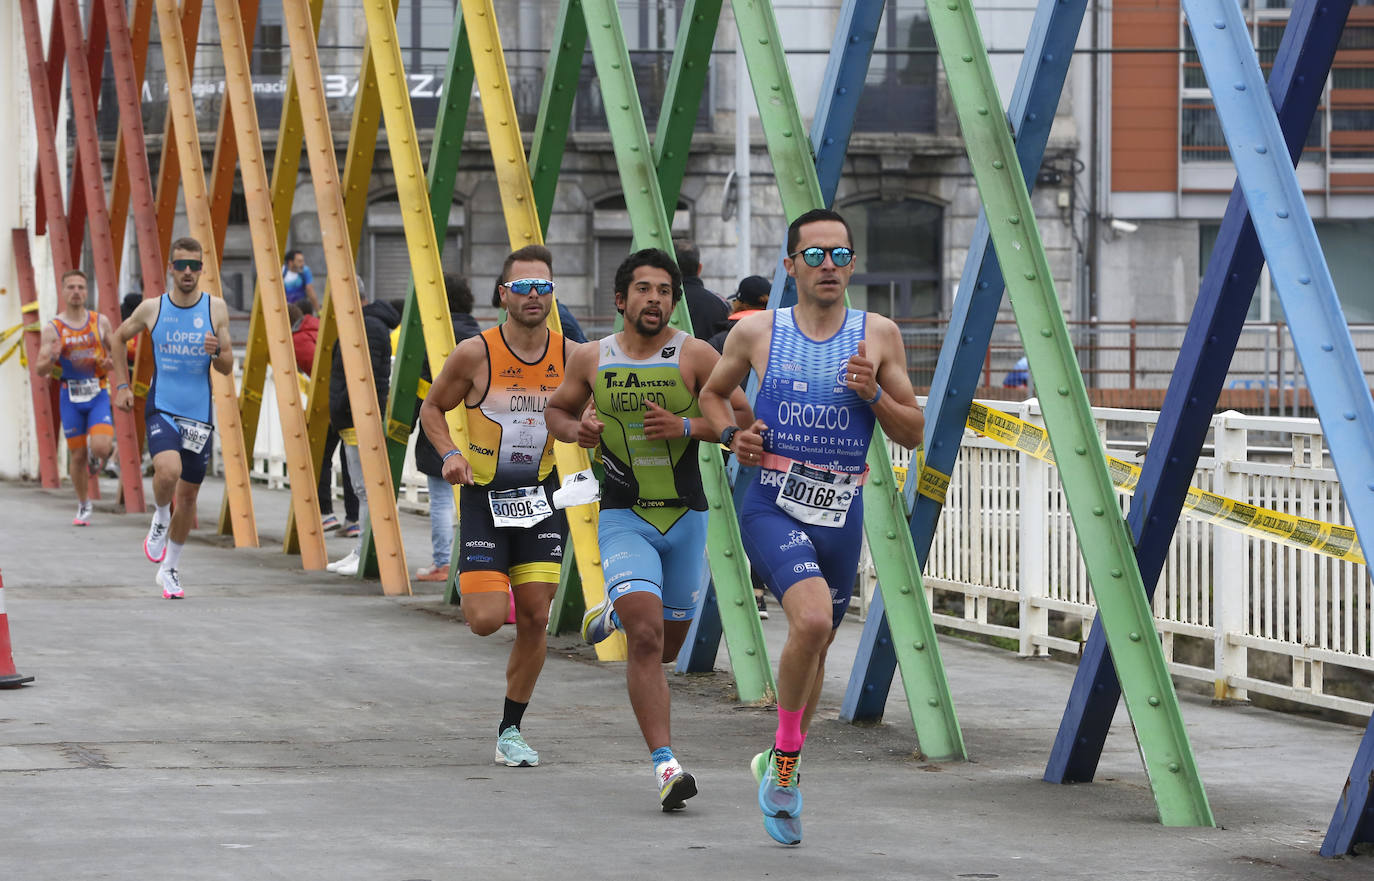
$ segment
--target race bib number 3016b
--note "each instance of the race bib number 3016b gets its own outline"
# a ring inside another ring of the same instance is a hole
[[[861,475],[840,473],[812,467],[800,462],[793,462],[782,479],[780,488],[775,501],[778,507],[803,523],[833,527],[843,526],[853,500],[860,489]]]
[[[180,434],[182,448],[192,453],[202,453],[213,431],[212,425],[183,417],[173,417]]]
[[[542,486],[535,486],[489,492],[489,503],[494,525],[500,527],[528,528],[551,516],[553,511]]]

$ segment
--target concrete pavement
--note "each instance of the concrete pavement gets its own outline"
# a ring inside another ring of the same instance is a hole
[[[1039,780],[1074,671],[955,639],[942,639],[941,648],[972,762],[940,765],[919,760],[909,715],[896,689],[884,725],[860,728],[838,722],[837,711],[861,626],[846,621],[832,650],[825,694],[804,755],[805,841],[798,849],[775,846],[762,829],[747,761],[772,738],[773,711],[735,704],[724,650],[712,675],[672,676],[675,749],[702,789],[680,814],[661,814],[648,758],[625,696],[622,664],[603,664],[575,637],[556,637],[523,728],[544,761],[538,769],[508,769],[491,763],[511,631],[475,638],[435,592],[402,599],[383,598],[377,584],[300,571],[279,549],[287,495],[259,489],[254,493],[263,548],[239,551],[201,532],[183,555],[184,602],[163,601],[140,547],[147,518],[115,515],[104,502],[89,529],[71,528],[72,494],[0,482],[0,562],[17,667],[37,683],[0,694],[0,879],[35,881],[86,879],[393,879],[638,878],[1367,879],[1374,876],[1374,855],[1325,861],[1316,854],[1362,732],[1356,728],[1183,696],[1183,712],[1220,829],[1161,828],[1124,709],[1120,712],[1095,784],[1064,787]],[[409,513],[401,517],[412,569],[428,562],[428,521]],[[210,481],[200,502],[203,522],[213,522],[223,487]],[[764,627],[775,658],[787,626],[777,610]],[[331,538],[331,559],[346,553],[347,541]]]

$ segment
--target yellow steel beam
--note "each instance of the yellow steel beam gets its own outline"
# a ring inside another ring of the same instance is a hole
[[[302,406],[283,276],[275,269],[282,264],[273,225],[269,183],[261,144],[247,47],[237,0],[216,0],[222,55],[224,61],[229,111],[243,182],[256,263],[261,268],[258,277],[263,316],[290,481],[292,506],[298,523],[305,525],[301,542],[302,565],[309,570],[323,570],[328,563],[314,474],[312,469],[305,414]],[[227,144],[219,145],[227,153]]]
[[[491,0],[462,0],[464,21],[470,44],[477,82],[512,249],[543,242],[530,174],[517,118],[495,12]],[[587,609],[604,601],[605,591],[597,533],[598,504],[574,507],[567,512],[576,563]],[[555,443],[555,458],[560,475],[567,475],[590,468],[587,451],[575,444]],[[618,632],[595,647],[600,660],[622,660],[627,656],[623,634]],[[561,324],[555,302],[548,319],[550,328],[561,333]]]
[[[294,75],[288,71],[272,171],[270,197],[275,241],[279,253],[285,250],[289,231],[303,139],[300,110]],[[240,410],[246,445],[251,452],[255,446],[269,361],[267,329],[264,318],[260,277],[255,279],[248,334],[242,367]],[[225,101],[221,108],[220,135],[215,158],[215,183],[220,183],[223,156],[219,150],[229,123],[232,102]],[[299,543],[294,527],[294,507],[288,507],[290,527],[284,539],[284,550],[288,553],[299,553]],[[317,33],[322,14],[323,0],[311,0],[311,15]],[[312,425],[308,437],[312,455],[317,445],[322,452],[324,437],[316,439]],[[225,506],[221,511],[219,529],[222,535],[227,531],[228,510]],[[232,184],[233,170],[232,164],[224,173],[225,183]],[[240,10],[244,11],[257,0],[241,0]],[[248,16],[244,13],[245,35],[252,32]],[[317,476],[319,468],[314,462],[322,456],[315,454],[312,459],[312,469]],[[227,188],[216,187],[216,200],[221,192],[230,192]],[[311,407],[307,398],[307,424]],[[215,211],[216,223],[222,217]],[[325,316],[320,315],[322,329]]]
[[[375,66],[372,62],[371,47],[364,43],[352,116],[343,177],[344,211],[350,250],[355,259],[358,253],[381,118],[381,110]],[[317,475],[322,471],[324,447],[329,426],[328,391],[332,367],[331,354],[337,341],[337,331],[332,300],[327,281],[321,309],[319,330],[307,397],[308,419],[313,464]],[[294,518],[289,516],[286,533],[288,551],[292,546],[295,534]],[[391,0],[393,21],[400,0]]]
[[[347,224],[318,54],[306,0],[285,0],[283,5],[291,51],[291,65],[298,83],[312,181],[320,220],[343,366],[367,493],[368,514],[378,551],[378,562],[384,593],[392,595],[411,593],[382,418],[368,346]],[[216,0],[219,7],[232,7],[232,0]]]
[[[212,296],[222,296],[218,255],[216,251],[191,87],[192,81],[176,0],[157,0],[159,28],[169,89],[169,96],[173,126],[166,136],[176,138],[187,215],[192,234],[200,240],[204,249],[202,283]],[[241,547],[257,547],[258,539],[251,495],[249,469],[232,377],[212,370],[211,376],[225,471],[225,492],[230,499],[235,545]]]

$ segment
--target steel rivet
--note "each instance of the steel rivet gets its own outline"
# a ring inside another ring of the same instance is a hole
[[[1148,704],[1153,707],[1158,707],[1160,704],[1160,699],[1156,696],[1151,695],[1148,699]]]
[[[1289,217],[1289,212],[1285,209],[1280,209],[1276,211],[1276,215],[1281,219],[1285,219]]]
[[[1139,642],[1141,638],[1139,632],[1130,632],[1128,636],[1129,640],[1135,642]]]
[[[1320,348],[1324,351],[1329,352],[1333,351],[1333,346],[1329,343],[1323,343]]]
[[[925,643],[918,640],[913,643],[913,648],[917,651],[923,651],[925,647]]]
[[[1026,279],[1031,281],[1035,280],[1037,276],[1034,272],[1027,272],[1024,274]]]
[[[1100,507],[1094,507],[1091,512],[1096,516],[1100,517],[1104,515],[1104,509]]]
[[[1119,569],[1111,569],[1111,576],[1118,579],[1123,577],[1123,572]]]
[[[1181,767],[1177,762],[1172,762],[1167,765],[1169,771],[1172,773],[1180,773]]]
[[[937,707],[941,704],[937,698],[932,697],[927,700],[928,705],[932,707]]]
[[[1000,160],[993,160],[992,164],[994,168],[999,170],[1004,168],[1004,163]]]
[[[1264,145],[1258,145],[1255,149],[1256,153],[1261,154],[1267,154],[1267,147]]]
[[[1048,328],[1042,328],[1040,332],[1041,336],[1047,338],[1052,337],[1053,333],[1052,329]]]
[[[1069,388],[1062,386],[1057,389],[1058,394],[1061,396],[1069,396]]]
[[[1352,421],[1356,419],[1356,414],[1352,411],[1346,411],[1343,415],[1347,421]]]

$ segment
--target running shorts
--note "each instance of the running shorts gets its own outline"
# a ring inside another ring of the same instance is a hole
[[[207,438],[199,452],[186,449],[182,441],[182,433],[169,414],[149,408],[146,413],[148,448],[150,456],[155,457],[162,452],[171,451],[179,451],[181,462],[180,480],[190,484],[198,485],[202,483],[207,472],[213,437]]]
[[[462,594],[503,591],[525,583],[555,583],[559,581],[564,544],[568,531],[566,512],[555,508],[553,514],[530,527],[497,527],[493,520],[486,486],[462,485],[459,492],[459,587]],[[549,499],[559,485],[555,471],[542,483]]]
[[[86,446],[88,434],[104,434],[113,436],[114,431],[110,398],[108,390],[102,389],[90,400],[78,403],[70,400],[67,385],[63,383],[60,390],[59,405],[64,434],[69,448],[79,449]]]
[[[612,603],[622,596],[637,591],[651,592],[661,599],[664,620],[685,621],[693,618],[704,585],[706,564],[705,545],[708,512],[687,510],[667,533],[663,533],[629,509],[604,509],[600,512],[598,536],[607,596]]]

